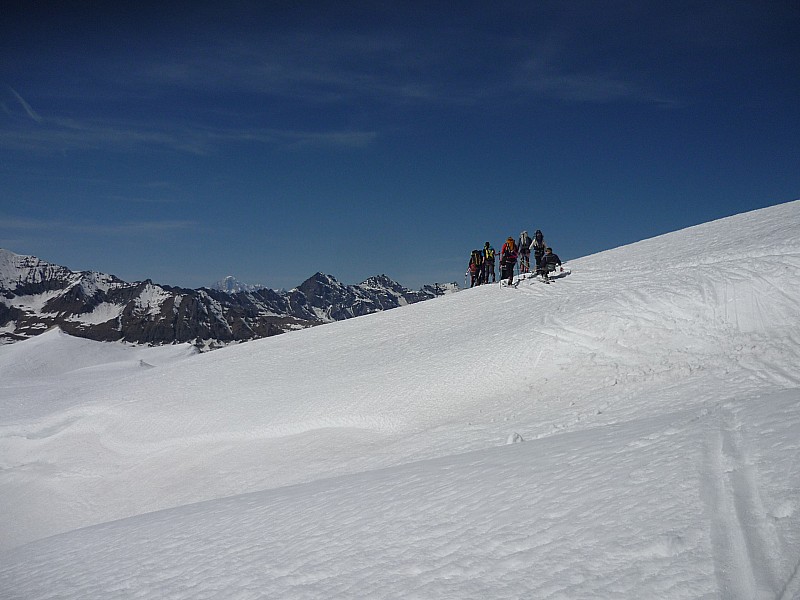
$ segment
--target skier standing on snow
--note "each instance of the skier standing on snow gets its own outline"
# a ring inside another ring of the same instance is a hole
[[[492,282],[496,282],[495,265],[495,250],[488,241],[485,244],[483,251],[484,266],[483,279],[485,283],[489,283],[489,276],[491,273]]]
[[[522,231],[517,244],[519,250],[520,270],[520,274],[530,272],[530,256],[531,252],[530,248],[532,241],[527,231]]]
[[[538,267],[539,271],[541,272],[542,276],[545,281],[549,281],[549,273],[556,270],[557,266],[563,272],[563,268],[559,256],[552,252],[552,248],[547,247]]]
[[[508,286],[513,285],[513,279],[514,269],[517,259],[517,251],[514,239],[512,237],[508,237],[506,242],[502,247],[500,260],[501,280],[508,278]]]
[[[481,253],[477,250],[473,250],[470,257],[468,268],[471,278],[470,288],[481,284],[483,266],[481,259]]]
[[[476,263],[477,267],[477,284],[480,285],[485,283],[484,268],[484,264],[485,260],[482,250],[475,250]]]
[[[538,267],[541,260],[545,253],[546,246],[542,231],[537,229],[534,235],[533,241],[531,242],[530,247],[534,255],[534,264],[538,271]]]
[[[474,251],[470,254],[470,258],[468,264],[468,273],[470,277],[470,287],[474,287],[476,283],[476,272],[477,266],[475,263]]]

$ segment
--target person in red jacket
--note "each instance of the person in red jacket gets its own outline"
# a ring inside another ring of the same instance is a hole
[[[515,242],[512,237],[508,237],[501,250],[500,260],[501,280],[508,278],[508,285],[512,285],[513,281],[514,267],[517,261],[517,250]]]

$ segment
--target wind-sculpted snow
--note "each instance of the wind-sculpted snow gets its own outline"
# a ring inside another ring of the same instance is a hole
[[[69,376],[63,381],[22,368],[21,354],[33,339],[0,349],[0,434],[0,589],[11,597],[336,598],[794,598],[800,595],[800,292],[800,201],[718,221],[574,261],[570,273],[547,286],[528,278],[515,289],[489,285],[430,301],[190,357],[176,357],[115,373],[96,355],[67,372],[46,357],[66,336],[43,338],[29,356]]]

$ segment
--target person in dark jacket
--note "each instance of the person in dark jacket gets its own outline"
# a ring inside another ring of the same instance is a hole
[[[541,259],[538,266],[540,272],[545,280],[549,279],[549,273],[555,271],[557,268],[563,271],[561,260],[552,250],[552,248],[547,247],[544,254]]]
[[[531,252],[530,248],[532,240],[529,236],[527,231],[522,231],[518,241],[517,240],[518,255],[520,266],[520,273],[528,273],[530,270],[530,256]]]
[[[508,286],[513,285],[513,280],[514,268],[517,261],[517,250],[515,242],[512,237],[508,237],[506,243],[502,246],[500,260],[501,280],[508,278]]]
[[[481,251],[477,250],[473,250],[471,254],[468,269],[471,276],[470,288],[482,284],[483,267],[483,263]]]
[[[492,282],[496,282],[495,265],[495,250],[488,241],[485,244],[483,251],[484,267],[484,282],[489,284],[489,276],[491,274]]]
[[[534,235],[534,237],[530,245],[530,248],[533,254],[534,264],[535,268],[537,268],[545,252],[546,245],[547,245],[544,239],[542,231],[537,229]]]

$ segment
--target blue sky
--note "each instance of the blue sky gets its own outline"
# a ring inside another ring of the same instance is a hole
[[[199,288],[232,273],[244,281],[289,289],[319,270],[352,284],[382,272],[411,288],[438,281],[462,281],[470,249],[540,228],[561,258],[575,258],[724,216],[800,198],[800,5],[795,1],[716,2],[572,1],[502,2],[171,2],[120,7],[110,2],[7,2],[0,20],[0,247],[80,270],[97,270],[131,281],[149,279],[165,284]]]

